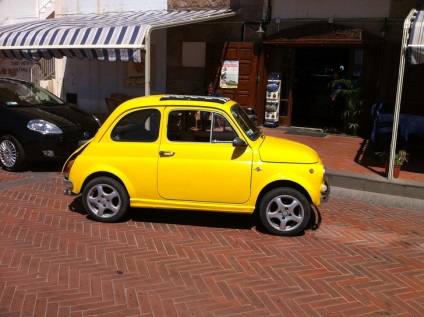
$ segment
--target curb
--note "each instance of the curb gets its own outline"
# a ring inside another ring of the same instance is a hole
[[[326,171],[326,179],[330,186],[339,187],[349,189],[353,189],[362,191],[379,193],[397,196],[419,199],[424,199],[424,183],[401,180],[389,180],[385,178],[372,176],[365,176],[343,172],[333,171]]]

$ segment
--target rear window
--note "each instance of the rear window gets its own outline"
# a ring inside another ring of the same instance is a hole
[[[160,112],[156,109],[142,109],[128,114],[119,121],[116,125],[112,131],[111,136],[112,140],[122,142],[153,142],[157,140],[159,135],[160,117],[161,117]]]

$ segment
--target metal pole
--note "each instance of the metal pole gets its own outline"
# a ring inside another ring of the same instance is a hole
[[[145,96],[149,96],[150,94],[150,90],[151,70],[151,43],[150,41],[152,28],[153,27],[149,26],[145,34]]]
[[[407,43],[408,41],[410,29],[413,18],[417,12],[414,8],[408,15],[406,19],[405,18],[401,48],[400,59],[398,80],[396,98],[393,121],[392,136],[390,150],[390,155],[388,175],[388,180],[394,180],[393,176],[394,162],[396,151],[397,137],[399,118],[400,108],[402,93],[403,81],[406,55],[408,47]]]

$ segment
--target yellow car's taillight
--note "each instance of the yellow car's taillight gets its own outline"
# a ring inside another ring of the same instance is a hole
[[[72,166],[75,161],[76,160],[69,160],[66,164],[63,170],[65,180],[69,178],[69,174]]]

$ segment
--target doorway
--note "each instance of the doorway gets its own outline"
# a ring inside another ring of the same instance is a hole
[[[296,48],[294,67],[293,84],[293,101],[291,125],[301,127],[322,128],[330,127],[333,107],[330,101],[330,90],[328,85],[332,80],[332,71],[337,68],[341,71],[342,76],[349,73],[350,57],[351,49],[347,48],[329,47],[314,47],[312,48]]]

